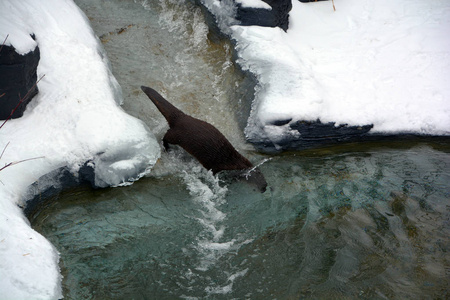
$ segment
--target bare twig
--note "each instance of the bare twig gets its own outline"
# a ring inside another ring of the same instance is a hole
[[[24,97],[20,99],[20,100],[16,106],[12,111],[8,117],[2,124],[0,127],[0,130],[8,120],[11,119],[12,116],[16,110],[17,110],[21,103],[22,103],[27,99],[29,95],[34,89],[37,85],[37,84],[45,75],[45,74],[41,76],[27,93]]]
[[[0,168],[0,171],[4,170],[4,169],[13,165],[17,164],[31,160],[39,159],[41,158],[45,158],[45,156],[40,156],[42,157],[38,157],[26,159],[18,161],[11,162],[7,164]],[[1,156],[0,154],[0,159],[2,158],[5,152],[7,147],[9,146],[10,142],[8,142],[2,151]]]
[[[7,39],[8,39],[9,35],[10,34],[7,34],[5,39],[2,44],[0,48],[0,53],[2,49],[5,44]]]
[[[4,148],[0,156],[0,160],[2,158],[4,153],[10,142],[8,142]]]
[[[24,162],[37,159],[45,158],[45,156],[40,156],[42,157],[38,157],[26,159],[18,161],[11,162],[7,164],[1,168],[0,167],[0,171],[4,170],[4,169],[13,165],[14,165]]]
[[[0,127],[0,129],[4,126],[7,121],[9,120],[20,105],[22,103],[28,98],[30,93],[32,92],[37,85],[37,84],[45,75],[45,74],[40,77],[32,87],[23,98],[20,98],[19,102],[15,108],[12,111],[8,117],[2,124]],[[0,168],[0,172],[1,171],[13,165],[32,160],[43,158],[46,158],[43,156],[39,157],[36,157],[22,160],[18,161],[14,161],[6,164],[2,167]],[[8,142],[1,152],[0,159],[2,158],[5,152],[7,147],[9,146],[10,142]],[[3,43],[3,45],[6,41],[6,38]],[[1,94],[0,97],[1,97],[5,94]],[[3,46],[0,49],[0,52]]]
[[[332,3],[334,11],[336,11],[335,5],[334,4],[334,0],[332,0]],[[316,3],[318,0],[315,0]]]

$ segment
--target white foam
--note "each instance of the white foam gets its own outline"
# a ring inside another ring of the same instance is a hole
[[[244,269],[244,270],[238,272],[230,275],[228,278],[228,284],[224,286],[214,287],[207,287],[206,290],[209,294],[227,294],[231,292],[232,292],[233,285],[235,280],[240,277],[245,276],[245,275],[248,271],[248,269]]]
[[[235,4],[233,0],[201,0],[201,3],[215,16],[217,24],[223,33],[230,34],[230,30],[229,28],[232,24],[236,24],[235,16],[237,9]]]
[[[219,178],[213,175],[211,171],[207,171],[199,165],[183,173],[183,178],[192,197],[192,201],[197,203],[201,217],[195,218],[203,228],[197,238],[197,243],[194,248],[198,251],[200,259],[197,269],[203,271],[208,270],[211,265],[215,264],[222,255],[228,252],[235,242],[235,240],[223,241],[223,238],[226,228],[223,224],[227,215],[220,210],[220,206],[224,204],[227,191],[227,187],[221,187],[219,183]]]

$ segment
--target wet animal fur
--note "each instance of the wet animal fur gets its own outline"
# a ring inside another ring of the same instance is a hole
[[[265,191],[267,184],[263,175],[259,169],[254,167],[251,162],[244,157],[238,152],[235,149],[222,133],[212,125],[204,121],[192,117],[184,113],[170,103],[152,88],[141,86],[142,90],[151,100],[166,119],[170,128],[166,133],[163,139],[163,145],[167,150],[168,144],[179,145],[198,160],[206,169],[211,170],[215,174],[221,171],[228,170],[243,170],[239,174],[240,177],[257,186],[261,192]]]

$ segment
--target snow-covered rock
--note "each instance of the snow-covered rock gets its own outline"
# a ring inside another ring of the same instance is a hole
[[[0,153],[4,150],[0,163],[4,165],[11,162],[38,157],[38,158],[8,167],[0,172],[0,295],[6,299],[61,299],[61,278],[58,265],[59,255],[52,245],[38,233],[33,230],[18,205],[22,205],[29,186],[42,176],[60,168],[68,170],[76,177],[82,166],[92,168],[94,176],[94,184],[98,186],[113,186],[129,184],[148,172],[160,155],[160,148],[153,135],[141,121],[126,114],[119,106],[122,100],[121,89],[111,72],[106,54],[83,12],[70,0],[44,0],[40,1],[26,0],[1,0],[0,5],[0,38],[2,42],[9,33],[6,45],[12,45],[20,54],[25,54],[39,46],[41,57],[37,72],[39,78],[45,75],[38,84],[39,93],[28,106],[22,118],[8,121],[0,131]],[[46,187],[61,184],[57,181],[47,180]],[[35,41],[30,35],[35,34]]]
[[[344,126],[358,130],[364,126],[373,126],[369,133],[361,132],[366,137],[409,134],[418,135],[450,135],[450,85],[446,82],[450,75],[450,40],[447,36],[450,25],[450,1],[400,0],[396,1],[346,0],[335,1],[336,12],[331,1],[304,3],[294,0],[289,15],[289,28],[286,32],[278,28],[238,25],[234,20],[236,12],[233,1],[201,0],[202,4],[215,16],[220,29],[235,42],[239,65],[256,76],[258,83],[250,117],[245,131],[247,139],[256,144],[268,145],[280,149],[288,149],[295,145],[302,145],[303,134],[297,129],[301,123],[335,126],[339,130]]]
[[[292,7],[291,0],[236,0],[237,5],[236,16],[236,20],[238,20],[240,25],[245,26],[253,25],[269,27],[279,27],[286,31],[289,26],[289,13]]]

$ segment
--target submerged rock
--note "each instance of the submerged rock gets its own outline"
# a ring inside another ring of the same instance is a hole
[[[36,85],[37,77],[36,71],[40,58],[40,52],[38,46],[33,50],[24,55],[18,54],[13,46],[2,45],[0,53],[0,97],[1,101],[0,108],[0,119],[3,120],[7,119],[23,97],[27,96],[12,115],[12,118],[20,118],[25,110],[27,105],[38,92],[38,89]]]

